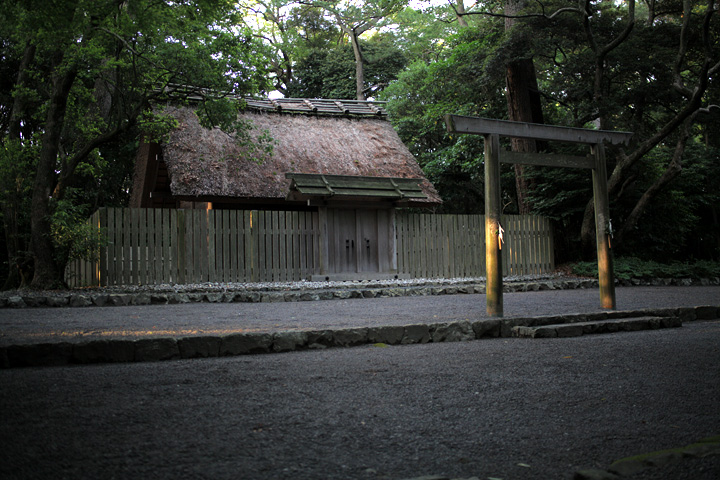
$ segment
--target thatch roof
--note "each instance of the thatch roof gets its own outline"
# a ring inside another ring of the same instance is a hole
[[[179,197],[216,197],[251,199],[285,199],[289,192],[290,180],[285,177],[287,173],[342,175],[378,177],[417,178],[426,199],[414,199],[404,204],[427,205],[440,203],[441,199],[391,125],[384,117],[384,110],[375,106],[353,106],[355,115],[345,109],[334,112],[313,110],[313,106],[329,110],[335,105],[313,101],[295,100],[295,111],[289,99],[283,99],[285,107],[278,103],[269,106],[248,104],[248,108],[239,116],[253,125],[251,135],[256,138],[264,134],[272,138],[273,151],[271,155],[254,152],[236,142],[233,136],[218,129],[206,129],[201,126],[193,109],[189,107],[166,107],[165,112],[175,117],[179,124],[162,147],[164,161],[167,166],[172,194]],[[304,110],[310,114],[286,113]]]

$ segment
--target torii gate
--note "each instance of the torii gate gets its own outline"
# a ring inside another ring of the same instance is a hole
[[[453,115],[444,116],[448,133],[475,134],[484,135],[486,273],[487,283],[486,288],[487,314],[494,317],[503,317],[503,292],[500,244],[502,232],[500,222],[501,206],[500,173],[499,162],[507,163],[570,167],[592,169],[600,296],[602,308],[615,309],[616,305],[612,258],[610,251],[610,224],[605,151],[603,142],[628,144],[633,133],[585,129]],[[590,144],[591,153],[585,157],[568,155],[512,152],[500,150],[499,136],[540,140]]]

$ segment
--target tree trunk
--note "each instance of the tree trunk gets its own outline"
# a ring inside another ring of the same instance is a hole
[[[535,69],[532,58],[520,58],[506,64],[506,95],[509,120],[533,123],[544,123],[541,102]],[[529,214],[531,209],[527,201],[527,196],[530,186],[525,174],[523,165],[514,165],[518,208],[520,214]],[[538,147],[535,140],[527,139],[512,138],[512,150],[518,152],[538,152]],[[516,15],[525,5],[525,0],[507,0],[505,6],[505,14],[509,16]],[[507,32],[515,26],[515,18],[506,18],[505,28]]]
[[[506,65],[506,95],[508,107],[508,116],[510,120],[515,121],[534,123],[544,123],[534,66],[532,59],[520,59]],[[520,214],[529,214],[531,209],[526,199],[530,186],[529,182],[525,174],[523,164],[514,165],[518,208]],[[537,152],[538,148],[535,140],[529,139],[511,138],[512,151],[521,152]]]
[[[2,204],[3,227],[5,234],[8,263],[8,276],[2,288],[4,290],[22,287],[27,280],[24,276],[24,271],[27,267],[26,262],[21,259],[20,231],[18,218],[19,208],[18,201],[9,201]],[[22,124],[21,120],[26,109],[25,97],[21,94],[17,94],[14,98],[8,128],[8,138],[19,143],[23,142]],[[36,46],[27,41],[19,67],[15,85],[19,87],[24,87],[28,77],[27,71],[35,56]],[[22,193],[13,190],[12,197],[17,199]]]
[[[468,24],[465,18],[465,13],[466,13],[464,5],[464,0],[456,0],[455,8],[456,12],[456,16],[458,23],[461,27],[468,27]]]
[[[687,105],[681,110],[669,121],[656,132],[653,136],[639,144],[632,153],[620,157],[608,181],[608,190],[611,197],[615,195],[621,189],[629,171],[641,158],[670,135],[685,122],[691,122],[686,124],[690,126],[700,107],[702,96],[707,88],[707,81],[702,81],[695,90]],[[593,247],[594,227],[594,214],[592,200],[586,205],[581,230],[581,240],[584,254],[590,252]]]
[[[69,93],[77,74],[77,69],[74,65],[66,69],[57,68],[60,73],[53,79],[51,96],[46,116],[45,128],[42,138],[42,144],[37,166],[31,206],[31,248],[35,262],[33,279],[30,287],[41,289],[50,289],[60,287],[64,285],[62,274],[55,261],[53,244],[51,235],[50,206],[50,197],[54,187],[59,147]],[[58,53],[55,65],[59,66],[62,62],[62,53]]]
[[[356,73],[356,92],[357,100],[366,100],[364,83],[364,68],[362,52],[359,44],[358,33],[353,29],[348,29],[355,59]]]
[[[6,247],[8,258],[8,276],[5,281],[2,290],[14,289],[20,287],[22,282],[21,274],[18,261],[20,251],[19,244],[19,237],[18,224],[16,216],[16,210],[10,202],[4,202],[2,207],[3,219],[3,226],[5,235]]]
[[[694,121],[695,115],[693,115],[686,120],[680,137],[677,141],[675,150],[672,158],[665,171],[642,195],[631,212],[625,220],[622,227],[619,231],[617,237],[617,244],[622,245],[624,239],[636,226],[641,216],[654,197],[669,183],[681,173],[682,169],[682,159],[687,141],[690,136],[690,129]]]
[[[22,135],[22,126],[21,121],[26,109],[26,104],[24,95],[20,93],[14,96],[12,109],[10,117],[8,132],[9,138],[21,140]],[[24,50],[15,83],[16,87],[24,87],[28,78],[28,68],[34,59],[36,51],[36,46],[28,42]]]
[[[716,205],[710,205],[710,211],[712,216],[714,229],[713,227],[711,230],[714,234],[715,245],[716,251],[720,252],[720,221],[718,213],[718,209]]]
[[[595,243],[595,226],[594,207],[592,199],[587,202],[584,212],[580,235],[581,237],[581,254],[583,259],[588,260],[593,258],[596,256]]]
[[[625,238],[631,234],[631,232],[636,226],[641,216],[654,197],[669,183],[680,174],[682,170],[682,166],[680,162],[673,158],[662,176],[651,185],[642,195],[629,215],[624,222],[616,237],[616,243],[622,247]]]

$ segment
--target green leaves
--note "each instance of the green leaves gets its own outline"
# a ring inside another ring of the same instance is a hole
[[[356,97],[355,62],[352,48],[348,43],[330,48],[316,49],[309,51],[307,56],[299,60],[294,69],[294,78],[287,86],[288,97],[311,98],[352,99]],[[401,50],[395,46],[389,38],[381,36],[375,36],[368,40],[360,42],[365,60],[365,77],[368,96],[375,96],[397,77],[398,73],[404,68],[406,60]]]
[[[237,27],[238,13],[234,2],[223,0],[172,1],[168,0],[131,0],[124,2],[85,0],[34,2],[10,0],[1,12],[0,39],[3,45],[3,61],[17,68],[12,75],[3,75],[0,92],[3,107],[0,111],[0,144],[19,139],[26,147],[35,137],[42,138],[40,161],[35,164],[35,190],[32,214],[37,220],[32,242],[44,253],[56,249],[55,262],[62,263],[75,254],[72,245],[84,242],[85,235],[75,217],[86,215],[104,199],[127,197],[134,154],[128,147],[139,134],[137,127],[146,128],[149,138],[160,139],[174,125],[168,119],[153,113],[142,114],[160,99],[167,100],[166,90],[176,90],[173,101],[181,101],[180,94],[196,93],[199,87],[213,92],[202,117],[206,124],[229,127],[234,113],[222,96],[255,94],[264,89],[267,82],[259,45],[247,31]],[[35,278],[56,275],[59,269],[37,264],[35,272],[50,272]],[[39,220],[53,217],[53,228],[48,232],[48,222]],[[39,262],[50,263],[51,255],[43,255]],[[56,284],[59,279],[47,279],[47,284]],[[54,204],[46,202],[51,191]],[[79,193],[75,202],[71,190]],[[177,85],[193,87],[178,90]]]
[[[444,201],[443,210],[456,213],[476,213],[482,210],[483,182],[482,178],[483,138],[472,136],[452,136],[447,133],[443,116],[448,113],[498,118],[506,107],[504,98],[497,94],[504,84],[498,79],[493,79],[483,74],[483,66],[492,51],[488,48],[494,35],[493,30],[468,29],[446,39],[441,57],[431,62],[420,60],[413,62],[379,97],[389,101],[387,107],[392,121],[401,138],[418,160],[423,170],[439,191]]]
[[[51,230],[53,241],[55,247],[54,256],[59,265],[63,267],[70,261],[76,259],[97,260],[100,247],[106,243],[106,238],[103,232],[87,221],[87,207],[75,204],[69,200],[62,200],[55,203],[51,220]]]
[[[155,142],[159,143],[165,141],[170,132],[178,126],[178,122],[175,117],[151,110],[144,111],[138,122],[138,128],[142,131],[146,142]]]
[[[696,261],[691,263],[679,262],[664,263],[648,260],[644,260],[634,257],[621,257],[614,260],[614,273],[616,278],[620,280],[643,279],[647,280],[655,278],[670,279],[689,278],[693,279],[712,278],[720,276],[720,262],[706,261]],[[589,277],[597,277],[597,262],[579,262],[572,265],[572,274]]]

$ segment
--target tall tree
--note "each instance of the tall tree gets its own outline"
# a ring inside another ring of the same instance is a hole
[[[690,138],[693,126],[718,101],[710,94],[711,80],[720,68],[720,51],[715,33],[718,29],[716,0],[697,2],[658,1],[643,3],[640,10],[646,17],[644,22],[637,22],[635,1],[619,3],[584,0],[569,7],[565,2],[528,3],[522,10],[492,11],[492,3],[478,4],[465,14],[495,16],[522,20],[534,40],[525,47],[529,55],[541,60],[542,80],[546,96],[554,107],[553,115],[574,126],[591,126],[604,129],[624,129],[636,132],[631,152],[612,148],[609,158],[611,173],[608,183],[611,197],[617,200],[627,196],[642,159],[655,148],[669,142],[676,142],[674,159],[666,164],[664,174],[637,199],[627,216],[612,223],[620,227],[614,245],[621,248],[627,233],[633,231],[651,199],[670,184],[680,171],[683,147]],[[580,235],[588,253],[593,251],[594,234],[592,202],[588,201]],[[516,0],[504,5],[521,5]]]
[[[618,233],[618,244],[622,245],[623,238],[630,232],[634,230],[640,216],[656,193],[678,175],[682,167],[681,161],[686,142],[690,135],[689,130],[700,112],[709,111],[707,92],[710,80],[720,69],[720,49],[713,33],[718,29],[717,8],[714,0],[709,0],[704,7],[699,7],[690,0],[683,0],[682,13],[665,16],[666,20],[676,25],[674,42],[676,50],[672,71],[672,83],[666,86],[672,93],[678,109],[665,117],[656,130],[637,143],[636,148],[627,154],[620,152],[617,162],[608,181],[608,188],[611,194],[619,195],[631,169],[654,148],[671,138],[673,134],[678,134],[675,152],[662,177],[645,192],[623,223]],[[600,109],[598,113],[601,127],[610,126],[611,113],[604,98],[609,95],[607,65],[609,54],[628,40],[635,25],[635,1],[629,1],[624,17],[626,25],[613,39],[604,45],[599,45],[590,18],[593,12],[588,4],[582,15],[586,34],[595,56],[595,77],[593,95]],[[583,244],[591,244],[592,204],[588,203],[582,229]],[[655,28],[656,15],[645,27]]]
[[[503,12],[494,12],[489,4],[477,2],[471,10],[466,10],[462,0],[458,0],[451,5],[461,26],[468,27],[467,17],[477,15],[495,16],[504,18],[506,39],[499,53],[505,60],[505,96],[507,103],[507,116],[509,120],[533,123],[544,123],[540,93],[533,58],[535,52],[531,45],[534,38],[532,30],[522,21],[526,16],[527,0],[504,0]],[[529,182],[523,165],[514,164],[516,199],[519,213],[528,214],[531,210],[528,199]],[[511,143],[513,151],[524,152],[536,152],[538,148],[537,141],[530,139],[512,138]]]
[[[168,94],[180,85],[193,85],[223,95],[256,91],[261,88],[264,76],[256,61],[257,48],[246,33],[238,35],[234,26],[239,23],[232,3],[224,0],[203,0],[191,2],[140,0],[75,0],[36,2],[12,0],[0,14],[6,22],[10,55],[22,59],[12,93],[8,127],[2,134],[2,144],[18,140],[22,146],[30,146],[31,135],[36,135],[39,152],[34,174],[31,207],[31,248],[34,260],[33,288],[51,288],[62,284],[62,272],[56,256],[52,235],[52,217],[58,203],[64,200],[81,163],[93,163],[95,151],[142,121],[149,127],[155,117],[144,115],[149,103]],[[36,132],[22,132],[23,125],[37,125]],[[38,109],[29,109],[24,106],[33,101]]]
[[[529,46],[532,36],[532,32],[518,24],[518,17],[526,6],[527,0],[505,0],[505,28],[513,53],[506,64],[506,97],[508,108],[508,119],[513,121],[544,124],[541,100],[531,48]],[[522,164],[514,165],[518,208],[520,214],[530,214],[531,207],[527,202],[528,180]],[[535,140],[530,139],[512,138],[512,151],[525,152],[536,152],[538,148]]]
[[[353,51],[351,45],[341,44],[332,48],[314,48],[296,63],[293,77],[285,90],[286,94],[292,97],[319,98],[353,98],[356,94],[356,85],[354,80],[355,64]],[[394,43],[393,38],[385,35],[375,35],[369,39],[360,41],[365,56],[365,92],[372,96],[376,95],[395,79],[406,63],[404,53]]]
[[[423,56],[414,62],[381,94],[380,98],[388,101],[387,107],[396,130],[440,193],[444,201],[441,211],[448,213],[476,213],[483,210],[482,140],[475,136],[454,136],[447,133],[442,118],[447,113],[495,118],[505,116],[508,109],[503,97],[504,83],[501,65],[497,70],[482,68],[492,61],[494,46],[503,36],[503,23],[492,17],[479,17],[473,21],[473,28],[463,29],[455,35],[446,35],[444,41],[432,56]],[[514,191],[513,177],[504,175],[502,180],[505,191]]]
[[[455,0],[455,3],[453,4],[454,10],[455,8],[458,24],[462,27],[468,27],[469,25],[466,18],[465,14],[466,12],[464,4],[464,0]]]
[[[364,69],[365,60],[360,42],[360,36],[371,29],[380,27],[391,15],[400,11],[405,6],[405,2],[401,0],[375,0],[364,2],[350,2],[311,0],[301,0],[300,3],[324,9],[336,20],[338,26],[347,36],[352,46],[355,62],[356,97],[359,100],[366,100],[365,67]]]
[[[267,55],[274,89],[288,97],[288,87],[295,79],[294,70],[297,64],[317,50],[327,51],[334,48],[344,34],[336,26],[334,20],[327,18],[323,9],[317,6],[300,4],[292,0],[256,0],[244,5],[243,23],[252,31],[254,36],[267,45],[270,50]]]

